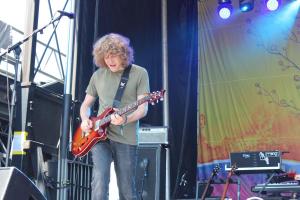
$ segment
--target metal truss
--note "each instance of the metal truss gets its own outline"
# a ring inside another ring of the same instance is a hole
[[[57,28],[59,24],[59,20],[57,24],[52,24],[53,31],[48,40],[47,43],[43,43],[39,42],[39,44],[41,44],[44,49],[42,53],[40,59],[36,54],[35,57],[37,63],[35,66],[34,73],[34,77],[36,76],[38,72],[48,76],[49,77],[63,83],[65,77],[65,73],[63,61],[63,57],[66,58],[66,54],[63,54],[60,49],[61,49],[60,46],[58,38]],[[49,74],[47,69],[42,66],[46,66],[51,58],[52,57],[54,57],[56,62],[56,66],[50,66],[52,67],[56,67],[59,72],[59,77]],[[50,16],[51,20],[54,16],[53,11],[53,7],[51,3],[51,0],[48,0],[48,9]],[[53,38],[54,38],[55,42],[55,47],[51,47],[50,44]],[[69,0],[66,0],[62,10],[65,10]],[[45,61],[44,63],[42,62]]]
[[[63,35],[62,34],[69,34],[67,30],[61,34],[59,33],[60,24],[60,20],[47,27],[47,37],[43,37],[37,35],[36,40],[32,39],[34,48],[26,51],[31,53],[26,55],[31,56],[30,63],[34,64],[27,67],[31,69],[23,69],[23,71],[30,71],[33,75],[29,81],[35,83],[39,86],[47,85],[50,82],[43,82],[44,77],[54,82],[58,82],[62,84],[65,82],[67,72],[66,68],[68,57],[67,49],[65,53],[62,52],[63,49],[60,40]],[[92,174],[92,169],[91,160],[88,156],[82,160],[74,161],[69,160],[67,164],[68,168],[68,182],[66,186],[69,188],[68,195],[69,199],[90,199],[91,189],[90,185]],[[37,24],[41,15],[49,14],[49,21],[54,18],[57,12],[53,12],[54,8],[53,3],[57,3],[59,1],[51,0],[44,1],[34,0],[35,4],[38,5],[34,10],[26,12],[31,13],[35,12],[33,21]],[[8,120],[5,119],[0,125],[0,167],[5,165],[6,155],[6,144],[8,132]],[[11,27],[11,32],[16,35],[23,37],[25,34],[15,27]],[[1,60],[12,66],[14,65],[15,61],[11,55],[7,55],[7,60]],[[28,91],[24,90],[24,93],[22,97],[22,105],[28,105],[27,98],[23,98],[25,96],[30,94],[24,94]],[[22,126],[26,127],[27,118],[21,118]],[[69,1],[70,0],[65,0],[63,7],[61,10],[65,10]],[[22,69],[26,62],[22,63]],[[59,187],[55,188],[58,193]],[[27,112],[28,108],[23,109]],[[46,35],[46,30],[45,33],[39,33]],[[43,4],[44,8],[40,8]],[[22,115],[27,116],[27,115],[22,113]],[[53,33],[48,34],[49,31]],[[45,183],[44,187],[46,187]]]
[[[6,145],[8,133],[8,121],[3,119],[0,119],[0,167],[4,167],[5,166],[6,154]]]

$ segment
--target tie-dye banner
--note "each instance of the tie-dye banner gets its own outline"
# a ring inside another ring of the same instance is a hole
[[[279,9],[273,12],[267,11],[263,0],[255,2],[255,6],[252,11],[245,13],[239,11],[238,1],[233,1],[234,13],[229,19],[225,20],[218,17],[216,11],[218,1],[199,1],[199,8],[199,122],[198,145],[198,182],[207,180],[216,164],[220,164],[221,169],[216,179],[225,180],[228,173],[224,169],[225,164],[229,165],[229,156],[231,152],[264,151],[278,150],[286,153],[282,155],[282,171],[300,173],[300,156],[298,152],[300,148],[300,20],[298,14],[298,8],[295,1],[282,2]],[[264,183],[270,174],[233,175],[232,180],[240,180],[240,184],[229,184],[227,196],[235,200],[239,196],[242,200],[259,194],[251,192],[251,187],[259,183]],[[224,189],[224,184],[214,184],[213,196],[221,196]],[[238,186],[240,186],[240,195],[236,194]]]

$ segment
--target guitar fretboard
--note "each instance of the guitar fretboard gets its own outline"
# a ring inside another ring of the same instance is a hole
[[[137,100],[137,101],[126,106],[122,108],[118,111],[114,112],[117,114],[121,116],[133,110],[139,106],[140,105],[150,100],[151,99],[151,95],[147,95],[149,96],[146,96],[141,99]],[[96,121],[95,124],[95,130],[97,130],[102,126],[105,124],[109,123],[111,120],[111,115],[109,115],[101,119]]]

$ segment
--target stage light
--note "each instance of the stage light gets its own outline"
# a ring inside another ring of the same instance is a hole
[[[223,19],[228,19],[231,15],[231,13],[233,9],[233,7],[231,3],[231,0],[218,0],[218,5],[219,3],[218,10],[217,8],[219,16]]]
[[[279,0],[266,0],[266,5],[268,9],[268,10],[273,11],[277,10],[279,6]]]
[[[254,0],[239,0],[239,5],[240,9],[242,12],[246,12],[251,11],[254,7]]]

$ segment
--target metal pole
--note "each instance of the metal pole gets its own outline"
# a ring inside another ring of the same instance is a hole
[[[21,48],[18,46],[15,50],[14,48],[15,60],[15,71],[14,82],[12,90],[12,94],[11,105],[9,115],[9,129],[7,143],[6,153],[6,157],[5,166],[8,167],[9,165],[9,161],[11,149],[11,144],[13,135],[12,131],[13,121],[14,111],[16,99],[16,94],[17,80],[19,77],[19,66],[18,68],[21,51]]]
[[[240,176],[238,174],[237,179],[237,188],[238,186],[237,191],[237,200],[240,200],[240,196],[241,186]]]
[[[163,103],[163,125],[167,127],[169,127],[169,109],[168,104],[169,106],[168,89],[168,50],[167,29],[167,0],[161,0],[162,14],[162,53],[163,81],[163,88],[166,89],[166,92]],[[170,198],[170,150],[168,146],[166,149],[166,166],[165,173],[166,171],[165,190],[165,200],[169,200]]]
[[[74,41],[75,23],[75,19],[71,19],[69,25],[69,39],[66,70],[66,74],[64,84],[64,108],[63,113],[62,128],[60,142],[59,150],[58,175],[59,185],[58,196],[57,194],[59,200],[67,200],[68,198],[67,194],[68,184],[68,150],[67,152],[68,146],[68,140],[70,128],[70,111],[72,99],[71,88],[72,83],[73,49]],[[71,10],[75,12],[75,2],[71,0]]]

